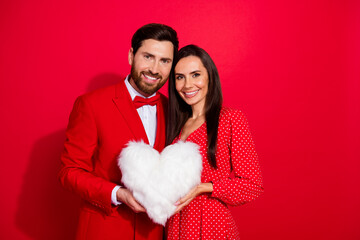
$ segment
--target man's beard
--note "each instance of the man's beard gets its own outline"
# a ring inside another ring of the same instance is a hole
[[[151,95],[158,91],[158,90],[167,82],[163,80],[163,76],[162,76],[158,74],[155,75],[149,72],[145,72],[145,71],[140,72],[136,71],[136,70],[134,66],[136,65],[134,63],[131,68],[131,75],[130,75],[136,85],[138,89],[144,93]],[[153,77],[160,78],[156,81],[159,81],[155,84],[150,84],[146,82],[142,79],[142,75],[144,74]]]

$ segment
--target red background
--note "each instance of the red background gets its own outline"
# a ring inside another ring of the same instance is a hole
[[[279,0],[267,1],[263,0],[183,1],[101,1],[27,1],[13,0],[0,2],[0,56],[1,162],[0,239],[70,239],[76,226],[78,198],[62,189],[56,178],[69,113],[76,97],[88,91],[120,81],[129,71],[127,59],[131,36],[138,27],[151,22],[161,22],[171,26],[178,31],[181,46],[192,43],[197,44],[209,52],[219,69],[226,105],[241,109],[248,118],[260,158],[264,178],[265,192],[259,199],[247,205],[232,209],[243,239],[359,239],[360,196],[359,189],[360,157],[358,149],[360,145],[360,2],[340,0],[294,1]]]

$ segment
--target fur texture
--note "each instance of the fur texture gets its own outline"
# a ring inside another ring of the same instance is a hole
[[[190,189],[200,183],[202,167],[202,157],[198,149],[200,148],[195,143],[178,141],[180,142],[167,146],[159,155],[159,152],[143,142],[129,142],[127,147],[123,149],[117,161],[122,172],[122,181],[125,186],[132,191],[135,198],[147,211],[148,216],[156,223],[164,225],[169,217],[172,216],[176,208],[174,203],[189,192]]]

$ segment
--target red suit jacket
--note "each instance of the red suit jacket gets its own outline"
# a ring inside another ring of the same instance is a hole
[[[59,178],[63,186],[81,196],[84,201],[81,207],[78,227],[77,238],[89,240],[96,239],[114,239],[162,239],[163,229],[160,225],[156,225],[147,217],[146,213],[135,213],[124,204],[116,207],[111,204],[111,192],[116,185],[121,185],[121,173],[117,165],[117,158],[123,147],[131,140],[142,140],[148,144],[148,140],[140,118],[133,104],[129,93],[123,81],[121,83],[86,94],[77,98],[71,113],[66,133],[65,147],[61,157],[62,166],[59,174]],[[154,148],[160,151],[165,147],[165,120],[167,105],[167,98],[161,94],[161,100],[157,107],[157,130]]]

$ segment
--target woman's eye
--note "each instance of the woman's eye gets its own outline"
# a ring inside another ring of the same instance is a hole
[[[176,80],[181,80],[183,77],[184,76],[176,76]]]
[[[193,73],[193,78],[195,78],[201,75],[199,73],[195,73],[194,75]]]

